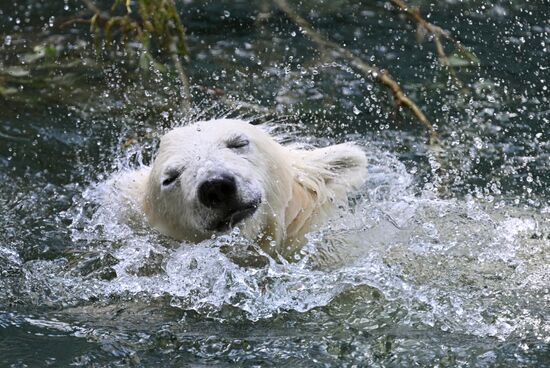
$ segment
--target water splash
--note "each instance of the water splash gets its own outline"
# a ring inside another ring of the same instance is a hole
[[[304,313],[329,305],[349,292],[367,287],[386,303],[407,310],[400,324],[409,326],[422,325],[448,332],[502,338],[524,331],[545,333],[550,327],[544,319],[521,314],[522,307],[547,294],[548,268],[543,258],[548,246],[549,223],[544,216],[515,208],[499,209],[473,199],[439,199],[432,192],[417,189],[414,178],[396,158],[373,148],[370,152],[369,181],[359,195],[350,199],[353,204],[350,210],[343,210],[324,228],[308,235],[309,242],[296,262],[290,263],[262,253],[253,243],[241,238],[238,232],[197,244],[178,243],[155,233],[146,226],[134,227],[117,221],[117,207],[112,203],[101,202],[110,189],[108,181],[99,182],[86,189],[66,216],[72,218],[71,237],[75,245],[73,258],[27,262],[23,267],[25,278],[23,290],[32,304],[72,306],[109,303],[120,298],[146,300],[168,299],[171,307],[224,319],[227,307],[250,321],[266,320],[288,311]],[[247,266],[234,259],[241,252],[263,257],[263,262]]]

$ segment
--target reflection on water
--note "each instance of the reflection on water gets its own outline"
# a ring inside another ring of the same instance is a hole
[[[465,95],[454,91],[425,43],[416,47],[407,25],[381,8],[353,4],[335,9],[329,4],[310,12],[306,1],[301,8],[326,33],[391,70],[412,97],[427,109],[446,143],[442,160],[435,160],[424,143],[424,133],[408,115],[397,124],[384,92],[373,82],[354,72],[343,60],[327,61],[277,12],[263,24],[251,26],[249,3],[188,4],[196,13],[183,12],[193,50],[188,71],[195,86],[196,102],[190,114],[179,110],[174,79],[155,72],[137,77],[119,65],[74,53],[87,48],[79,33],[59,35],[39,21],[40,13],[63,11],[49,4],[9,7],[27,25],[41,24],[44,34],[14,27],[15,17],[0,11],[0,24],[11,30],[0,35],[0,63],[12,73],[23,73],[17,83],[0,72],[0,228],[0,366],[80,365],[85,366],[219,364],[294,366],[411,366],[544,366],[549,364],[550,211],[547,71],[548,33],[543,6],[470,1],[433,8],[430,17],[447,26],[478,54],[481,67],[457,69],[470,89]],[[293,263],[271,258],[236,232],[197,244],[179,244],[135,223],[132,227],[118,222],[116,204],[104,201],[110,175],[148,162],[164,129],[195,120],[227,115],[250,117],[263,124],[284,143],[321,145],[354,139],[369,155],[369,178],[364,188],[321,230],[308,235],[309,242]],[[54,42],[53,37],[65,37],[71,45],[55,65],[40,61],[43,41]],[[16,62],[19,50],[26,50],[25,65]],[[15,85],[17,92],[7,99],[4,93]]]

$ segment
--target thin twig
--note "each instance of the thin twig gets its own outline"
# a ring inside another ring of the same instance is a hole
[[[191,92],[189,80],[182,63],[180,57],[175,49],[171,51],[171,55],[172,61],[177,72],[180,80],[183,94],[182,99],[182,107],[185,111],[189,111],[191,107]]]
[[[71,18],[71,19],[64,21],[57,26],[61,29],[63,29],[69,26],[70,25],[79,24],[90,24],[91,22],[92,21],[88,18],[84,19],[85,18]]]
[[[105,16],[103,11],[101,11],[101,9],[97,7],[93,1],[89,0],[82,0],[82,1],[87,8],[92,12],[95,14],[99,14],[102,18],[109,18]]]
[[[274,0],[275,4],[293,21],[300,27],[302,32],[315,43],[322,48],[329,48],[334,50],[343,57],[349,60],[350,64],[364,74],[371,76],[376,80],[391,90],[397,109],[401,106],[408,108],[428,131],[430,145],[439,145],[439,137],[433,126],[422,111],[410,98],[405,95],[400,86],[391,76],[387,71],[368,64],[352,52],[333,41],[329,40],[313,29],[309,22],[296,13],[288,4],[285,0]]]
[[[402,0],[390,0],[391,3],[406,14],[421,27],[428,33],[432,35],[438,56],[441,64],[447,68],[452,78],[459,88],[460,87],[464,86],[457,76],[444,49],[444,47],[441,41],[442,38],[454,44],[455,48],[472,61],[475,61],[468,49],[463,46],[461,42],[455,39],[448,31],[425,20],[422,16],[419,9],[416,7],[412,7]]]
[[[462,45],[462,43],[454,38],[448,31],[425,20],[420,13],[419,9],[411,6],[406,3],[402,0],[390,0],[393,4],[403,11],[424,28],[430,33],[437,35],[444,38],[453,43],[456,48],[463,52],[467,55],[470,54],[470,51]]]

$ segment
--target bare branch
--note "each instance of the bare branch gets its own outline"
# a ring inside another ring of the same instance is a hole
[[[189,80],[182,63],[180,57],[175,49],[171,51],[171,55],[172,61],[177,72],[181,83],[183,97],[182,95],[182,107],[185,111],[189,111],[191,107],[191,92]]]
[[[95,14],[99,14],[101,17],[105,18],[104,13],[92,0],[82,0],[82,1],[87,8],[92,12]]]
[[[477,60],[468,49],[462,45],[462,43],[454,38],[448,31],[425,20],[422,16],[419,9],[416,7],[412,7],[402,0],[389,0],[392,4],[402,11],[427,32],[433,36],[433,39],[439,59],[441,64],[447,68],[453,80],[458,87],[463,87],[462,83],[458,78],[446,53],[445,52],[444,47],[441,41],[442,38],[452,43],[456,49],[460,51],[465,56],[469,58],[473,62]]]
[[[275,4],[296,24],[300,27],[303,33],[321,48],[328,48],[333,50],[349,61],[351,65],[364,74],[371,77],[391,90],[397,108],[403,106],[410,110],[419,121],[428,130],[430,145],[439,145],[439,137],[433,126],[422,111],[410,98],[405,95],[400,86],[391,76],[386,70],[382,70],[365,62],[359,57],[352,52],[336,43],[324,37],[311,26],[308,21],[296,13],[288,4],[285,0],[274,0]]]

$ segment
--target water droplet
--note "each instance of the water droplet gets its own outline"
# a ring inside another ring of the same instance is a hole
[[[5,38],[4,43],[6,46],[10,46],[12,42],[12,37],[9,35],[8,34]]]
[[[361,113],[361,109],[360,111],[354,104],[353,108],[353,112],[355,115],[359,115]]]
[[[483,142],[479,137],[475,137],[474,140],[474,146],[478,149],[482,149],[483,147]]]

